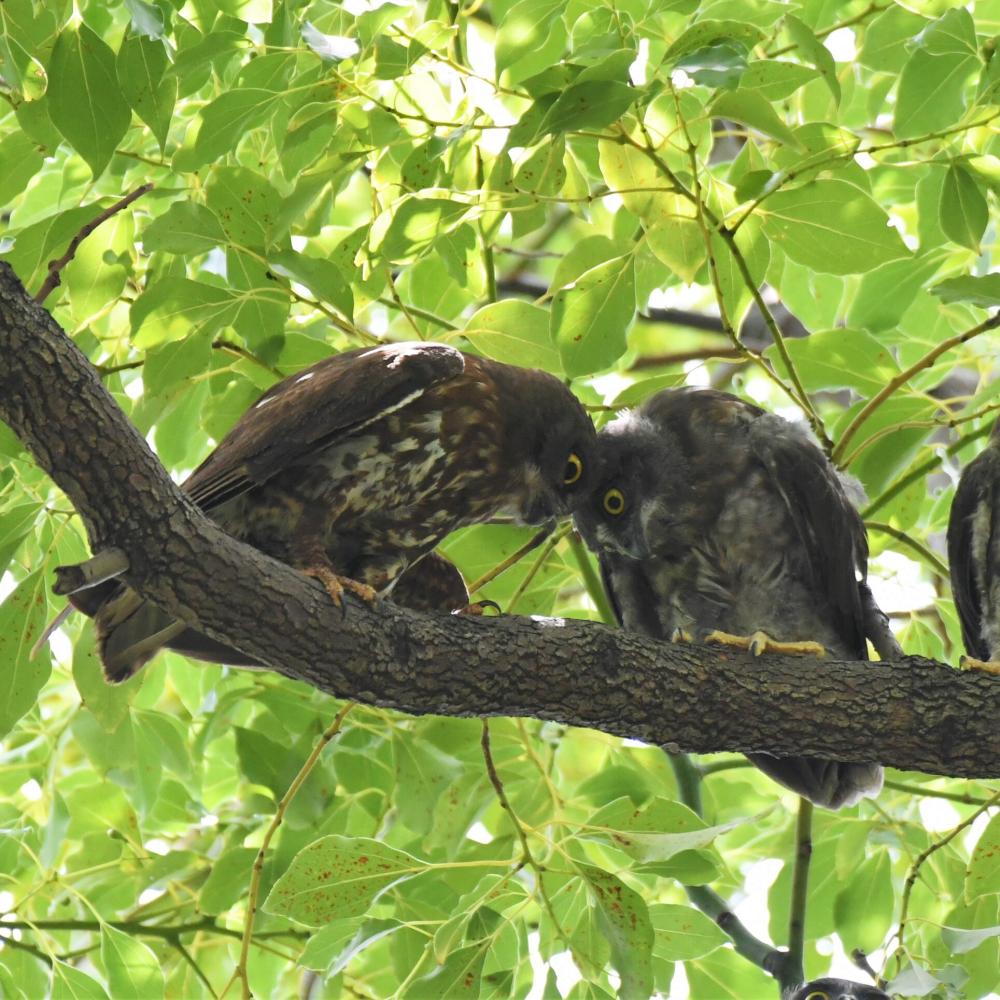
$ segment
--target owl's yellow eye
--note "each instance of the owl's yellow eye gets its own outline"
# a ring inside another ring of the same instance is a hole
[[[564,485],[573,485],[581,478],[583,470],[583,465],[582,461],[577,454],[571,453],[567,460],[563,475],[563,481]]]
[[[617,516],[623,513],[626,505],[624,494],[618,488],[611,488],[605,494],[603,500],[603,504],[605,511],[613,516]]]
[[[829,995],[823,991],[812,991],[804,1000],[830,1000]]]

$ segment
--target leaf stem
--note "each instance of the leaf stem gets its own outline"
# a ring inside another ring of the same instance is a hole
[[[800,982],[804,980],[803,960],[805,937],[805,920],[808,897],[808,886],[812,847],[812,828],[813,804],[807,799],[800,797],[796,828],[796,847],[792,880],[788,936],[788,964]]]

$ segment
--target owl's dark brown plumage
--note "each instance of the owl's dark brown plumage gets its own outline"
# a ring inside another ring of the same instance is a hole
[[[192,499],[228,532],[278,559],[305,570],[322,565],[387,595],[403,572],[426,555],[451,530],[499,516],[534,525],[567,513],[591,481],[596,433],[586,413],[566,387],[551,375],[465,354],[442,344],[412,343],[349,351],[325,360],[277,384],[259,399],[183,486]],[[162,647],[189,631],[119,583],[96,611],[100,652],[109,680],[125,680]]]
[[[709,390],[664,390],[603,428],[599,437],[600,483],[574,516],[582,536],[597,553],[610,598],[623,626],[666,640],[679,628],[702,640],[714,629],[742,636],[761,630],[773,639],[794,642],[814,639],[838,658],[867,659],[866,637],[879,614],[864,583],[868,550],[863,523],[848,498],[844,484],[821,451],[795,426],[731,395]],[[748,758],[772,778],[819,804],[835,809],[879,790],[883,774],[876,764],[856,764],[756,753]]]
[[[970,656],[980,661],[1000,661],[1000,420],[993,427],[987,447],[964,469],[951,508],[948,532],[948,554],[954,600],[959,615],[965,648]]]

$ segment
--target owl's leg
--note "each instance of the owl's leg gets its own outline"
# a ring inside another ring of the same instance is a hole
[[[291,543],[293,563],[305,574],[321,581],[335,606],[342,607],[344,591],[353,593],[368,604],[374,604],[377,599],[377,592],[373,587],[352,578],[337,573],[327,553],[326,543],[331,525],[343,511],[343,507],[331,509],[318,503],[303,510]]]
[[[822,645],[813,641],[784,642],[773,639],[766,632],[759,630],[747,636],[739,636],[718,630],[714,630],[705,636],[704,642],[731,646],[749,651],[754,656],[760,656],[766,652],[789,655],[810,655],[822,658],[826,655],[826,650]]]
[[[1000,675],[1000,661],[985,661],[975,658],[967,656],[962,656],[959,665],[960,669],[980,671],[996,675]]]
[[[675,627],[671,632],[670,641],[674,643],[690,643],[694,641],[692,634],[682,627]]]

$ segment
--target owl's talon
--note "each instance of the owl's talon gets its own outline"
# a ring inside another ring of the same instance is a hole
[[[498,616],[503,614],[501,607],[497,602],[487,599],[470,603],[460,608],[454,610],[450,613],[457,615],[462,615],[475,617],[484,616],[488,608],[495,610]]]
[[[375,605],[378,596],[376,591],[370,586],[352,578],[336,574],[329,566],[310,566],[302,570],[305,575],[318,579],[324,586],[334,605],[342,610],[346,615],[346,607],[343,603],[343,595],[345,591],[352,593],[370,605]]]
[[[705,642],[726,645],[749,651],[751,655],[758,657],[767,652],[786,655],[809,655],[821,658],[826,655],[826,650],[822,645],[813,641],[786,642],[776,640],[760,629],[748,636],[735,635],[718,630],[714,630],[705,636]]]
[[[693,636],[688,631],[681,627],[677,627],[672,630],[670,637],[670,641],[673,643],[689,643],[693,642]]]
[[[960,670],[966,670],[983,672],[995,675],[1000,675],[1000,661],[984,661],[976,658],[963,655],[960,659],[959,666]]]

